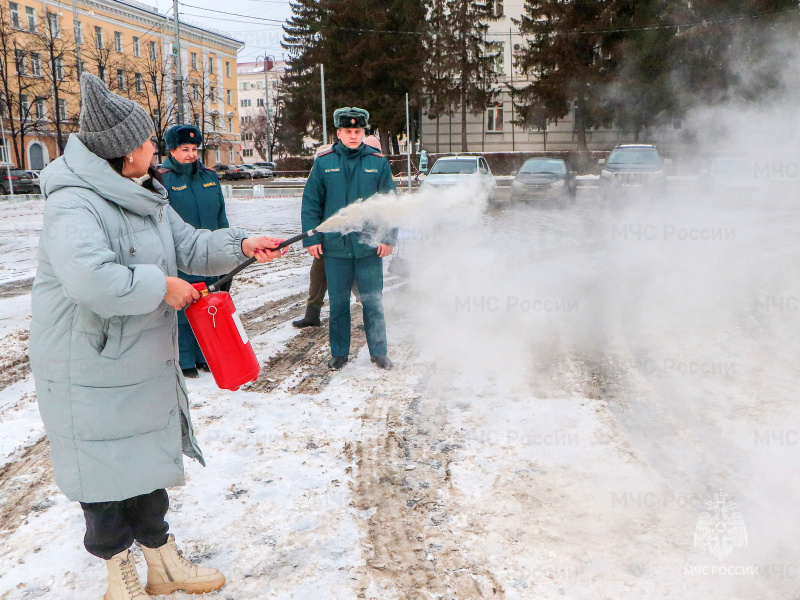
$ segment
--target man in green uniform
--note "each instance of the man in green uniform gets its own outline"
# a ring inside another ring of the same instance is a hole
[[[200,130],[192,125],[175,125],[165,133],[166,146],[170,155],[162,165],[161,172],[171,205],[184,221],[196,228],[214,230],[230,227],[226,216],[224,200],[216,172],[206,167],[198,158],[198,146],[202,145],[203,139]],[[179,340],[179,360],[184,376],[192,378],[198,376],[198,368],[208,371],[208,366],[186,317],[184,311],[178,311]],[[195,283],[203,281],[210,285],[216,281],[217,277],[210,278],[191,275],[178,271],[179,277],[191,283]]]
[[[394,229],[376,247],[370,236],[360,233],[341,234],[337,233],[318,234],[305,239],[303,243],[314,258],[323,258],[330,302],[330,340],[332,357],[327,366],[333,369],[341,369],[348,360],[350,345],[350,293],[354,280],[358,284],[363,308],[365,331],[372,361],[381,368],[389,369],[393,366],[387,355],[386,330],[382,302],[383,278],[382,258],[391,255],[397,234]],[[358,108],[340,108],[333,113],[339,141],[326,153],[320,154],[315,161],[304,190],[302,202],[302,229],[307,231],[316,227],[343,207],[381,192],[393,191],[395,187],[389,163],[378,150],[363,143],[369,116],[368,111]]]

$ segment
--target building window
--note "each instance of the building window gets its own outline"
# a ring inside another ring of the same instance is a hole
[[[226,77],[231,77],[230,61],[226,61],[225,66],[226,64]]]
[[[17,3],[11,2],[10,1],[9,6],[11,19],[11,23],[14,28],[20,29],[21,25],[19,7]]]
[[[139,38],[134,36],[132,40],[132,45],[133,53],[134,57],[140,57],[140,45]]]
[[[46,108],[45,103],[43,98],[37,98],[34,102],[34,112],[36,119],[46,119]]]
[[[153,95],[158,93],[158,84],[157,75],[151,75],[151,87]]]
[[[264,105],[264,99],[262,98],[258,98],[257,101],[257,106],[259,107],[263,107]]]
[[[115,31],[114,33],[115,47],[115,51],[122,54],[123,50],[122,36],[121,32]]]
[[[228,128],[228,132],[233,132],[233,119],[232,117],[228,117],[227,120]]]
[[[19,49],[15,49],[15,62],[18,75],[27,75],[27,69],[25,59],[26,55],[25,51]]]
[[[37,32],[36,14],[35,9],[30,7],[26,7],[27,28],[31,32]]]
[[[194,112],[192,118],[194,126],[200,129],[200,119],[198,114]]]
[[[198,101],[201,99],[200,89],[198,84],[192,84],[192,90],[193,100]]]
[[[216,96],[216,88],[214,87],[210,87],[209,96],[209,98],[210,102],[214,103],[217,101]]]
[[[117,68],[116,75],[117,86],[119,90],[126,90],[126,79],[124,70]]]
[[[220,149],[218,146],[215,151],[215,161],[216,163],[220,163],[221,158],[220,155]]]
[[[502,75],[505,73],[505,59],[504,50],[505,46],[503,42],[490,42],[485,44],[485,56],[492,57],[493,62],[492,67],[495,74]]]
[[[246,133],[242,133],[241,137],[242,141],[244,141],[249,142],[253,140],[253,136],[252,133],[244,132]]]
[[[106,78],[106,71],[105,66],[101,65],[98,65],[98,77],[102,80],[107,83]]]
[[[156,42],[154,41],[150,41],[149,44],[149,56],[151,61],[156,61],[157,59],[157,49]]]
[[[197,53],[193,52],[190,53],[190,57],[191,69],[193,70],[197,70]]]
[[[217,131],[218,129],[218,116],[212,114],[211,117],[211,127],[212,131]]]
[[[41,61],[39,53],[32,52],[30,56],[31,58],[31,75],[37,77],[41,77],[42,75]]]
[[[492,16],[498,18],[503,16],[504,12],[503,0],[493,0],[489,2],[489,7],[491,11]]]
[[[503,113],[502,102],[497,102],[491,107],[487,108],[486,113],[486,128],[487,132],[503,132]]]
[[[231,146],[229,150],[229,159],[231,163],[234,163],[235,161],[235,155],[233,146]]]
[[[214,57],[210,56],[208,58],[208,70],[209,74],[214,74]]]
[[[161,120],[161,114],[159,110],[155,108],[152,112],[152,118],[154,122],[154,123],[159,124]]]
[[[80,21],[74,21],[74,33],[76,41],[79,45],[83,44],[83,32],[82,25]]]
[[[243,149],[242,152],[242,156],[246,158],[254,157],[253,156],[253,149]]]
[[[241,107],[243,108],[250,107],[252,102],[252,100],[250,99],[242,99],[240,102]]]
[[[232,92],[229,88],[227,91],[226,89],[227,103],[229,105],[233,104],[232,103]]]
[[[62,81],[64,78],[63,61],[61,57],[57,57],[54,61],[54,73],[56,81]]]
[[[250,121],[250,117],[248,116],[242,116],[240,120],[242,125],[246,125]]]
[[[28,95],[24,94],[19,96],[20,107],[21,106],[23,114],[26,115],[30,109],[30,104]]]
[[[142,93],[144,87],[143,82],[143,78],[141,74],[142,73],[135,73],[135,89],[137,93]]]
[[[58,100],[58,108],[57,113],[59,121],[66,121],[68,118],[67,108],[67,104],[66,100],[62,98]]]
[[[104,47],[103,40],[103,29],[99,26],[94,26],[95,34],[95,44],[96,48],[100,49]]]
[[[48,13],[47,15],[48,19],[49,31],[51,38],[60,38],[60,21],[58,15],[53,13]]]

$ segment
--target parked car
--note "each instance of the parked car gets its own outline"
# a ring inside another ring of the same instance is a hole
[[[38,181],[34,179],[28,171],[17,169],[10,169],[10,177],[11,181],[9,183],[9,171],[5,168],[0,168],[0,190],[4,196],[10,194],[11,186],[13,185],[14,194],[19,194],[40,193]]]
[[[526,161],[518,172],[511,173],[516,177],[511,183],[510,200],[515,201],[554,201],[560,204],[565,205],[574,200],[577,190],[577,181],[575,171],[570,171],[565,161],[559,158],[533,158]]]
[[[651,144],[623,144],[614,148],[607,161],[601,159],[600,163],[603,167],[599,182],[600,193],[603,200],[608,200],[633,193],[660,192],[664,189],[666,180],[664,171],[663,160],[655,146]]]
[[[249,176],[241,169],[236,166],[232,166],[223,164],[219,164],[212,167],[218,174],[220,180],[241,180]]]
[[[797,199],[800,195],[800,153],[792,151],[764,151],[756,153],[736,153],[714,157],[708,169],[704,169],[699,176],[698,183],[700,191],[723,201],[739,199],[746,200],[756,200],[784,198]]]
[[[237,165],[244,171],[247,176],[253,179],[260,178],[265,178],[274,177],[273,171],[265,167],[260,167],[253,165],[245,164]]]
[[[420,185],[420,190],[441,188],[471,181],[477,173],[486,183],[490,190],[489,200],[493,201],[495,197],[496,183],[485,158],[481,156],[468,156],[454,155],[440,157],[435,163],[428,174]]]
[[[252,164],[254,166],[268,169],[273,172],[277,170],[278,166],[277,163],[273,162],[257,162]]]

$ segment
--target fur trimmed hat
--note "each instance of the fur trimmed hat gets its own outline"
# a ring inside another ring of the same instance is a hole
[[[193,125],[189,124],[177,125],[170,128],[165,135],[165,143],[168,152],[184,144],[193,144],[199,146],[203,144],[203,136],[199,129]]]
[[[363,109],[355,107],[344,107],[335,110],[333,115],[334,125],[337,128],[367,128],[369,124],[369,112]]]

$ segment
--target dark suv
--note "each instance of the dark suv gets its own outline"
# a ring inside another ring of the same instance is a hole
[[[9,184],[9,171],[5,168],[0,168],[0,191],[5,195],[10,194],[11,185],[13,185],[14,194],[40,193],[38,184],[29,172],[18,169],[11,169],[10,174],[11,180]]]
[[[651,144],[626,144],[615,147],[607,161],[599,161],[603,168],[600,177],[599,186],[602,199],[607,200],[631,193],[640,193],[650,191],[662,191],[666,183],[663,161],[656,147]]]

